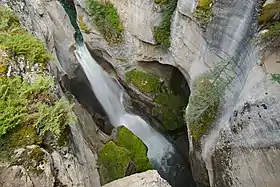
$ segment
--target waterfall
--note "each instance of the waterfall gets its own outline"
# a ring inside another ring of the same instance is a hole
[[[151,127],[139,116],[127,113],[124,106],[122,102],[124,90],[117,80],[114,79],[105,72],[102,68],[92,57],[84,43],[80,43],[82,44],[77,44],[77,48],[75,54],[85,73],[91,85],[92,89],[105,111],[108,116],[110,121],[115,127],[123,125],[133,132],[133,133],[143,141],[148,148],[148,157],[152,163],[153,167],[158,170],[163,172],[163,174],[170,172],[169,167],[168,160],[172,157],[174,153],[174,149],[171,143],[162,135]]]

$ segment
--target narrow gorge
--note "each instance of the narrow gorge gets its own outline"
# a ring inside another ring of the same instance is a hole
[[[77,186],[94,187],[152,186],[165,187],[249,187],[280,187],[280,154],[279,150],[280,130],[280,77],[279,48],[278,44],[280,36],[280,4],[279,0],[136,0],[0,0],[0,167],[0,186],[52,187]]]

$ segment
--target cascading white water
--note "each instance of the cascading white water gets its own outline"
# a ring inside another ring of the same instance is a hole
[[[108,116],[110,121],[115,127],[123,125],[133,132],[137,136],[143,141],[148,148],[148,157],[151,161],[153,166],[157,169],[159,169],[166,172],[169,167],[167,162],[169,158],[171,158],[174,153],[174,149],[171,143],[162,135],[156,131],[151,127],[140,117],[136,115],[130,114],[126,112],[122,102],[123,98],[123,93],[124,91],[120,84],[106,73],[98,63],[94,60],[86,47],[84,43],[78,45],[75,54],[83,69],[91,85],[92,89],[105,111]]]

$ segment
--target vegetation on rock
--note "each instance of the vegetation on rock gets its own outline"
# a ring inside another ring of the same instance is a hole
[[[280,47],[279,43],[280,39],[280,14],[280,2],[276,2],[265,5],[262,9],[258,19],[259,21],[259,23],[262,27],[262,29],[266,29],[268,30],[260,35],[259,43],[263,45],[263,49],[265,50],[269,49],[278,48]]]
[[[118,146],[123,147],[129,150],[130,151],[130,155],[132,159],[136,165],[136,172],[142,172],[152,168],[152,167],[147,157],[147,148],[142,141],[129,130],[127,128],[123,127],[121,127],[120,129],[119,127],[117,139],[116,138],[115,142]]]
[[[198,4],[194,13],[194,16],[197,18],[200,23],[202,28],[205,30],[208,24],[211,20],[213,16],[211,4],[212,4],[212,0],[199,0],[198,3]]]
[[[125,172],[126,168],[131,160],[130,156],[130,152],[126,149],[122,147],[117,146],[113,141],[109,141],[99,152],[98,164],[99,166],[99,171],[101,179],[101,183],[102,185],[118,179],[124,177]]]
[[[268,31],[262,34],[261,33],[260,39],[260,43],[264,45],[264,49],[279,48],[280,46],[279,42],[280,40],[280,22],[274,22],[276,23],[272,23],[272,24],[269,28],[268,26]]]
[[[38,147],[34,147],[34,148],[30,150],[30,149],[25,150],[20,156],[20,158],[13,162],[13,164],[20,165],[21,165],[28,171],[30,171],[35,174],[39,174],[43,172],[44,171],[43,168],[41,168],[47,161],[45,158],[45,153],[42,149]]]
[[[163,122],[165,129],[170,130],[174,130],[181,127],[184,122],[184,117],[183,119],[184,114],[183,110],[186,106],[187,100],[186,102],[186,98],[182,97],[183,96],[175,95],[171,91],[167,92],[161,93],[155,96],[154,101],[159,105],[154,107],[151,112],[158,117],[159,115]]]
[[[279,15],[280,9],[280,2],[276,1],[278,2],[276,2],[269,4],[265,5],[262,9],[261,13],[258,19],[259,20],[259,24],[262,24],[270,22],[278,13]]]
[[[27,33],[20,27],[18,19],[11,10],[10,10],[6,8],[0,7],[0,46],[14,56],[23,56],[31,63],[37,62],[38,63],[45,63],[49,60],[51,56],[50,55],[45,48],[43,43],[38,39]]]
[[[117,10],[112,3],[108,1],[100,2],[96,0],[87,0],[87,11],[91,17],[94,24],[98,27],[100,31],[103,35],[106,41],[110,44],[118,44],[123,42],[123,34],[124,28],[121,21],[118,13]]]
[[[142,172],[152,168],[150,163],[147,157],[147,149],[143,142],[130,131],[126,127],[122,127],[118,129],[118,135],[116,139],[107,143],[99,152],[99,160],[98,158],[99,171],[101,178],[101,184],[105,184],[117,179],[124,177],[128,166],[132,161],[136,167],[136,172]]]
[[[91,33],[90,32],[90,30],[85,23],[84,24],[83,17],[81,16],[79,16],[78,22],[82,31],[83,31],[87,34]]]
[[[160,81],[159,77],[154,74],[148,73],[134,69],[130,71],[125,74],[126,81],[129,83],[131,83],[136,87],[140,89],[140,91],[144,92],[145,93],[158,93],[160,88]]]
[[[131,83],[139,89],[143,93],[151,95],[154,99],[156,106],[153,107],[152,112],[154,116],[156,116],[162,120],[164,127],[168,130],[174,130],[178,128],[184,124],[183,114],[183,110],[186,105],[187,100],[183,97],[173,93],[169,86],[164,85],[161,81],[159,76],[151,73],[148,73],[142,70],[137,70],[135,69],[125,73],[127,83]]]
[[[0,77],[0,110],[2,114],[0,117],[0,137],[4,135],[11,130],[17,126],[26,124],[33,125],[38,128],[38,129],[42,135],[48,130],[58,136],[65,127],[66,124],[72,123],[73,117],[71,110],[72,106],[68,102],[67,100],[63,98],[55,102],[55,97],[50,91],[53,87],[53,79],[46,77],[38,77],[33,83],[29,83],[19,77],[14,77],[8,78],[4,77]]]
[[[186,122],[189,126],[189,129],[191,134],[195,139],[199,139],[207,130],[212,124],[216,118],[219,106],[219,96],[220,96],[216,89],[212,84],[213,79],[212,81],[207,78],[201,78],[198,82],[196,86],[196,89],[193,95],[190,97],[186,115]]]
[[[190,133],[195,140],[198,140],[211,126],[216,119],[218,112],[219,108],[220,100],[225,89],[230,83],[233,79],[235,75],[233,71],[235,63],[234,63],[232,57],[231,59],[223,61],[219,64],[217,64],[213,70],[202,75],[198,80],[194,89],[193,93],[190,97],[188,106],[186,110],[185,119],[189,127]]]
[[[54,93],[54,81],[51,76],[42,75],[47,72],[37,72],[37,75],[31,75],[30,80],[27,80],[23,77],[12,74],[6,78],[7,67],[12,67],[11,71],[18,71],[13,67],[19,65],[18,58],[23,56],[22,61],[27,60],[31,66],[36,63],[46,64],[51,57],[40,40],[25,32],[20,26],[17,18],[12,11],[6,8],[0,7],[0,66],[1,70],[0,75],[0,152],[1,160],[10,159],[16,149],[24,147],[28,145],[41,144],[45,132],[49,131],[58,137],[60,136],[68,124],[72,123],[75,118],[71,110],[72,106],[65,98],[58,99]],[[38,151],[33,150],[29,156],[38,156]],[[16,74],[19,72],[14,72]]]
[[[171,21],[172,17],[177,5],[177,0],[172,0],[162,1],[163,0],[155,2],[163,4],[163,15],[162,20],[159,26],[156,26],[154,29],[154,34],[156,42],[163,46],[164,47],[170,47],[171,42],[170,44],[171,25]]]
[[[271,77],[272,81],[273,81],[280,84],[280,74],[272,74]]]

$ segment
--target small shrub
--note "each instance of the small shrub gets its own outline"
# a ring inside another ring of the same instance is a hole
[[[162,21],[161,21],[160,25],[155,27],[154,30],[154,34],[156,42],[157,42],[164,47],[170,47],[170,43],[171,25],[171,21],[174,10],[175,11],[177,4],[177,0],[169,0],[167,4],[163,5],[164,6],[163,9],[164,9]]]
[[[124,28],[122,24],[119,16],[117,10],[112,3],[106,1],[102,3],[98,1],[94,0],[87,0],[87,10],[91,17],[94,24],[98,27],[100,31],[103,35],[106,41],[110,44],[115,44],[122,43],[123,41],[123,32]]]
[[[130,71],[125,74],[126,81],[129,83],[131,83],[138,88],[139,88],[139,90],[145,93],[158,93],[160,88],[160,80],[158,76],[150,73],[145,72],[140,70],[135,70],[135,69]]]
[[[195,93],[191,96],[189,100],[189,104],[187,108],[186,117],[186,122],[189,126],[189,128],[190,132],[194,139],[198,139],[205,133],[215,120],[217,115],[220,100],[219,99],[220,95],[216,88],[213,85],[209,79],[205,78],[201,78],[198,82],[196,88]]]
[[[280,84],[280,74],[273,74],[272,73],[271,78],[272,81]]]

